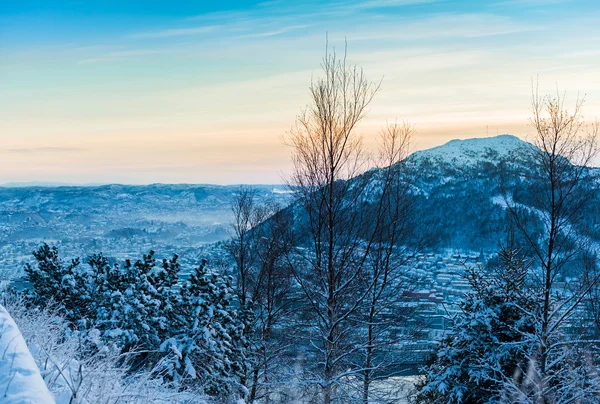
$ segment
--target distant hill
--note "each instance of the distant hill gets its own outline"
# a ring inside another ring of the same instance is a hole
[[[533,146],[513,135],[504,134],[493,137],[481,138],[474,138],[463,140],[452,140],[443,145],[436,147],[416,152],[409,156],[408,160],[416,163],[425,160],[441,165],[452,165],[459,167],[476,165],[483,161],[494,163],[499,161],[500,159],[510,157],[524,148]]]
[[[0,184],[0,187],[12,188],[35,187],[52,187],[73,186],[97,186],[102,184],[79,184],[69,183],[55,182],[33,181],[27,182],[11,182]]]
[[[191,263],[197,263],[203,249],[211,243],[228,239],[232,217],[230,204],[239,187],[235,185],[229,186],[178,184],[155,184],[144,186],[120,185],[51,187],[47,186],[0,187],[0,271],[20,269],[24,261],[31,258],[31,252],[43,242],[59,245],[65,257],[86,256],[99,251],[116,258],[134,257],[153,249],[160,255],[180,254],[183,261],[189,259]],[[283,191],[282,185],[260,185],[256,187],[258,201],[273,200],[285,205],[291,196]]]

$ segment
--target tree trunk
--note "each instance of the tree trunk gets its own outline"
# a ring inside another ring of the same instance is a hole
[[[363,393],[363,403],[366,404],[369,402],[369,394],[371,379],[372,370],[371,370],[373,359],[373,350],[374,336],[373,323],[375,315],[375,308],[373,303],[370,309],[369,316],[369,320],[367,342],[366,356],[364,368]]]
[[[256,398],[259,374],[259,368],[260,367],[256,366],[253,372],[253,378],[252,385],[248,400],[249,403],[253,403]]]

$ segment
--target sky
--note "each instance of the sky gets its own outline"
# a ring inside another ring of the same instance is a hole
[[[588,121],[600,116],[600,7],[596,0],[499,0],[493,1],[417,0],[252,1],[66,0],[0,0],[0,183],[33,181],[85,183],[281,183],[290,169],[290,152],[281,140],[309,99],[310,80],[318,76],[326,44],[340,52],[347,41],[349,62],[359,65],[370,79],[383,82],[360,129],[367,148],[374,148],[377,131],[387,122],[408,121],[416,127],[412,150],[426,149],[456,138],[485,137],[509,132],[526,140],[531,132],[528,122],[532,79],[537,80],[541,93],[566,92],[568,102],[585,95],[586,103],[583,112]]]

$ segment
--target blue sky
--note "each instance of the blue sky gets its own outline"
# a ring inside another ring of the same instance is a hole
[[[587,92],[586,118],[600,116],[600,27],[600,8],[595,1],[534,0],[462,1],[393,0],[224,2],[172,1],[2,1],[0,7],[0,181],[120,182],[133,183],[170,182],[257,183],[278,182],[289,167],[289,153],[280,140],[307,101],[310,78],[318,74],[327,32],[330,44],[340,50],[347,39],[350,62],[359,64],[373,81],[383,78],[382,87],[362,128],[368,147],[377,129],[390,120],[408,120],[416,126],[415,150],[436,145],[447,140],[509,132],[526,138],[531,77],[539,77],[541,91],[566,90],[570,99]]]

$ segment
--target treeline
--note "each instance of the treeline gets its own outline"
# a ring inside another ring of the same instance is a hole
[[[132,371],[144,370],[171,381],[173,386],[180,388],[194,386],[203,390],[206,394],[224,397],[243,396],[243,385],[239,382],[245,372],[248,344],[246,340],[244,319],[235,304],[235,292],[232,278],[210,272],[204,262],[190,272],[186,280],[180,279],[181,269],[176,256],[157,262],[153,251],[134,262],[127,260],[122,267],[118,264],[110,265],[107,258],[101,254],[90,256],[84,264],[77,259],[65,263],[59,256],[57,248],[45,244],[33,253],[38,265],[27,265],[25,271],[32,288],[26,295],[26,301],[33,305],[43,307],[58,305],[59,311],[70,324],[73,331],[79,334],[90,355],[103,350],[115,350],[120,353],[130,353],[126,362]]]

